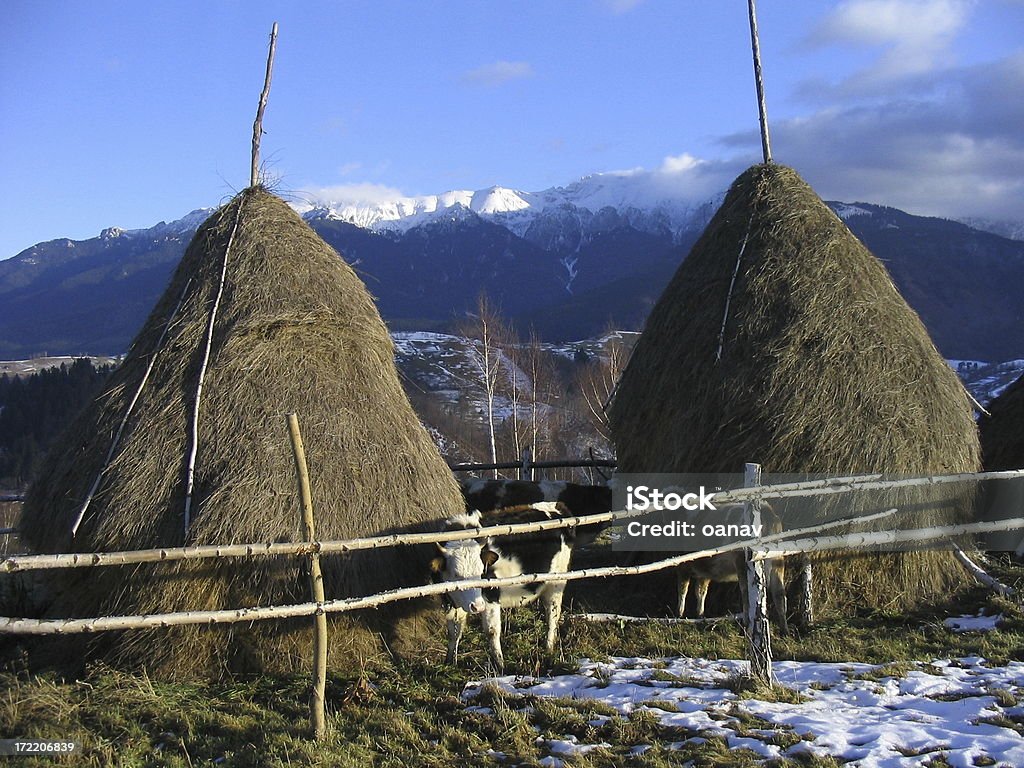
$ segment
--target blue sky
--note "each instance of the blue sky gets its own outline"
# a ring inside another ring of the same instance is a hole
[[[249,144],[271,22],[280,21],[280,33],[263,153],[281,188],[296,197],[315,195],[364,200],[498,185],[535,192],[588,174],[640,168],[677,175],[687,191],[722,188],[760,153],[744,0],[571,0],[524,2],[356,0],[292,3],[223,0],[148,2],[8,0],[3,6],[4,44],[0,49],[0,179],[6,192],[0,211],[0,259],[47,238],[95,236],[104,226],[142,227],[223,201],[247,183]],[[1024,219],[1024,0],[760,0],[758,10],[775,160],[794,166],[827,198],[883,203],[925,214]]]

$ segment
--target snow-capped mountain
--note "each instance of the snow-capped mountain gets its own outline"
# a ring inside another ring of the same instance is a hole
[[[531,208],[530,194],[498,187],[477,191],[459,190],[417,197],[397,197],[391,200],[372,202],[353,200],[312,199],[312,201],[293,203],[293,207],[308,220],[329,219],[347,222],[374,231],[386,231],[403,232],[414,227],[443,218],[454,210],[465,209],[484,216],[504,215]]]
[[[116,226],[107,228],[101,231],[100,238],[105,240],[120,237],[155,238],[163,238],[190,235],[214,212],[215,208],[209,207],[196,209],[178,219],[168,222],[162,221],[152,227],[126,230]]]
[[[365,201],[309,198],[293,203],[314,229],[358,271],[393,330],[447,331],[457,327],[484,291],[509,319],[551,341],[592,337],[610,327],[637,329],[717,207],[723,194],[709,183],[681,189],[678,174],[650,172],[593,175],[564,186],[531,193],[497,186],[481,190]],[[179,219],[138,230],[105,229],[98,237],[80,241],[60,239],[35,245],[0,265],[0,358],[22,358],[37,352],[110,354],[124,351],[156,301],[195,230],[213,209],[199,209]],[[944,219],[913,216],[899,210],[862,202],[831,202],[831,207],[883,262],[907,301],[920,315],[940,350],[950,358],[1000,360],[1024,357],[1024,244]]]
[[[667,233],[677,240],[684,232],[702,228],[721,201],[723,194],[682,197],[668,185],[659,182],[656,174],[623,172],[590,175],[564,187],[554,187],[537,192],[528,192],[497,186],[475,191],[457,190],[435,195],[368,201],[355,198],[337,200],[325,199],[312,195],[292,206],[308,220],[328,219],[346,222],[377,232],[403,233],[415,227],[457,216],[468,211],[504,227],[519,236],[548,248],[562,236],[565,246],[574,247],[578,244],[572,236],[565,240],[567,230],[584,234],[625,224],[644,232]]]

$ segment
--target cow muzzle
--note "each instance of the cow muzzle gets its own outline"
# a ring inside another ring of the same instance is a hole
[[[475,614],[483,612],[486,606],[486,602],[482,595],[480,590],[471,590],[459,591],[451,593],[451,600],[457,607],[471,614]]]

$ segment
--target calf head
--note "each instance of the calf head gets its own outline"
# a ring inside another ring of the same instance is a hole
[[[481,579],[493,574],[492,567],[499,557],[498,553],[481,541],[470,539],[463,539],[436,545],[438,552],[431,562],[431,570],[435,581],[444,582],[453,582]],[[447,593],[446,598],[451,605],[469,613],[478,613],[484,610],[486,602],[481,588],[477,587]],[[454,529],[468,529],[480,526],[480,513],[476,512],[459,516],[448,521],[448,527]]]

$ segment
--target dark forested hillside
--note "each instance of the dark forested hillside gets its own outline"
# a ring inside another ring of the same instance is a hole
[[[64,427],[92,397],[96,395],[112,369],[111,366],[94,367],[89,359],[79,359],[72,364],[43,370],[26,377],[0,376],[0,487],[19,488],[27,482],[37,464],[53,440],[62,432]]]

